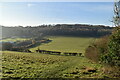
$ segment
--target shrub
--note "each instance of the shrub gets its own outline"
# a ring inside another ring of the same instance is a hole
[[[95,61],[96,63],[98,60],[98,56],[97,52],[98,54],[97,49],[96,47],[92,45],[93,46],[90,46],[86,49],[85,56],[91,60]]]
[[[110,39],[108,43],[108,53],[104,55],[101,57],[101,61],[104,63],[106,63],[112,66],[120,66],[120,27],[117,27],[110,37]]]
[[[13,46],[13,44],[8,42],[3,42],[2,45],[2,50],[11,50]]]
[[[86,57],[96,62],[100,61],[101,54],[102,55],[103,55],[107,53],[108,51],[108,46],[107,48],[109,37],[110,36],[107,36],[103,37],[99,39],[93,43],[86,49],[85,54]]]

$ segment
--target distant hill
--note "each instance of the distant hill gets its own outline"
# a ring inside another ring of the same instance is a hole
[[[11,27],[5,26],[1,26],[2,28],[2,38],[11,37],[16,37],[14,36],[21,37],[36,37],[51,36],[70,36],[85,37],[99,37],[111,34],[113,28],[108,26],[100,25],[92,25],[76,24],[57,24],[55,25],[48,25],[32,26],[25,26],[27,27],[19,26],[15,26]]]

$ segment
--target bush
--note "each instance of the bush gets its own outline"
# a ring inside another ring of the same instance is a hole
[[[118,28],[114,29],[113,33],[108,37],[109,36],[105,37],[104,37],[100,39],[99,39],[88,47],[86,50],[85,56],[93,61],[97,62],[99,61],[103,63],[104,63],[104,74],[106,74],[112,77],[120,77],[120,27],[116,27]]]
[[[101,57],[101,61],[104,63],[106,63],[112,66],[120,66],[120,27],[117,27],[110,37],[110,39],[108,43],[108,53],[104,55]]]
[[[109,37],[110,36],[107,36],[103,37],[99,39],[95,42],[93,43],[86,49],[85,56],[95,62],[96,62],[100,61],[101,55],[103,55],[107,53],[108,51],[108,46],[107,48]]]
[[[2,50],[11,50],[13,46],[13,44],[8,42],[3,42],[2,45]]]
[[[98,51],[96,47],[92,45],[93,46],[90,46],[86,49],[85,56],[91,60],[95,61],[96,63],[98,60],[98,53],[97,55]]]

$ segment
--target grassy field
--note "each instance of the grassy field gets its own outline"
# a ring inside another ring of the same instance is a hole
[[[32,53],[14,52],[7,51],[3,51],[2,58],[2,72],[3,72],[2,76],[4,77],[21,78],[53,78],[85,78],[96,78],[103,77],[102,71],[101,70],[102,66],[99,64],[97,64],[93,63],[84,57],[71,56],[67,56],[51,55],[46,54]],[[91,70],[96,70],[94,71],[89,71]]]
[[[93,38],[89,38],[71,37],[48,37],[52,42],[42,44],[36,47],[29,49],[35,53],[16,52],[12,51],[3,51],[2,58],[2,75],[5,79],[5,77],[20,78],[100,78],[104,77],[104,75],[102,71],[102,65],[98,64],[92,62],[86,58],[82,56],[83,57],[77,56],[71,56],[57,55],[53,55],[36,53],[34,52],[38,47],[41,49],[53,51],[70,52],[80,52],[84,53],[87,46],[91,43],[97,39]]]
[[[22,38],[10,38],[1,40],[0,41],[5,42],[12,42],[23,41],[28,40],[30,39]]]
[[[95,38],[88,38],[74,37],[49,37],[50,41],[51,39],[52,41],[53,42],[41,44],[41,45],[36,47],[34,48],[29,49],[34,52],[37,48],[38,50],[38,47],[41,49],[46,50],[56,51],[65,52],[79,52],[84,53],[86,48],[87,48],[88,45],[94,41],[95,41]]]

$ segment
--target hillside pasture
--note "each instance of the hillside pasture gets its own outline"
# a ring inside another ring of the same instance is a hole
[[[14,42],[21,41],[30,40],[27,38],[5,38],[7,39],[0,40],[0,42]]]
[[[2,58],[2,77],[5,78],[17,78],[15,79],[22,78],[61,78],[88,78],[92,77],[97,78],[104,76],[100,74],[102,73],[101,69],[103,67],[99,64],[97,64],[93,63],[84,57],[71,56],[67,57],[69,56],[50,55],[45,54],[31,53],[18,52],[10,51],[3,51]]]
[[[88,48],[86,47],[97,39],[95,38],[89,38],[75,37],[66,37],[60,36],[62,37],[56,36],[52,36],[54,37],[47,37],[51,40],[53,40],[49,43],[44,43],[36,47],[29,49],[34,52],[36,52],[34,51],[38,49],[38,48],[42,50],[54,51],[65,52],[73,52],[80,53],[84,53],[86,48]]]

